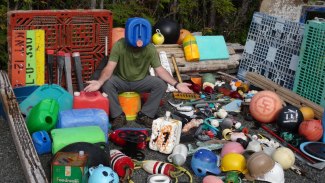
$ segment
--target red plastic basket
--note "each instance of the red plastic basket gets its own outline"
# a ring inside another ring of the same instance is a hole
[[[13,60],[12,55],[13,48],[12,41],[13,30],[24,30],[41,29],[45,30],[45,49],[51,49],[55,50],[55,53],[59,51],[70,52],[80,52],[81,59],[83,70],[83,81],[88,80],[103,57],[105,53],[105,37],[108,36],[108,52],[110,54],[112,29],[112,12],[108,10],[32,10],[30,11],[14,11],[8,12],[8,47],[9,57],[8,70],[11,83],[13,87],[24,86],[25,82],[23,79],[25,74],[24,69],[26,69],[26,63],[20,63],[19,67],[17,67],[17,60]],[[72,65],[72,81],[74,86],[76,86],[76,79],[74,73],[74,68]],[[56,82],[56,76],[54,76],[54,82]]]

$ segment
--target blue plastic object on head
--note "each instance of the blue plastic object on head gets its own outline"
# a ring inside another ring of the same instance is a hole
[[[129,45],[133,47],[144,47],[148,45],[151,41],[152,31],[152,27],[149,21],[143,18],[135,17],[133,18],[129,18],[126,23],[125,30],[125,39],[128,45]]]
[[[196,176],[203,177],[207,175],[213,174],[216,175],[220,174],[221,172],[217,165],[218,161],[218,157],[211,151],[206,149],[198,149],[194,154],[191,161],[191,167],[194,172]]]
[[[119,183],[119,178],[117,174],[109,167],[104,166],[101,164],[97,167],[93,167],[89,168],[89,172],[90,176],[89,175],[88,183]]]

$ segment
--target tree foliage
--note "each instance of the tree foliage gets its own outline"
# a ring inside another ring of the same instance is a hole
[[[1,0],[0,11],[0,52],[7,53],[6,30],[6,12],[12,10],[22,10],[35,9],[39,10],[50,9],[88,9],[95,6],[98,7],[103,6],[104,9],[111,10],[113,13],[114,27],[124,27],[127,19],[131,17],[143,17],[149,20],[153,25],[158,21],[165,18],[173,20],[179,23],[181,28],[184,28],[192,32],[203,32],[204,35],[224,35],[227,42],[239,42],[244,44],[252,16],[254,11],[257,11],[262,0],[96,0],[12,0]],[[2,54],[0,58],[1,69],[6,68],[7,58],[7,54]]]

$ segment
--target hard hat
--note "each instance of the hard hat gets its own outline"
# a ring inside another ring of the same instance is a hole
[[[246,165],[246,161],[244,156],[240,154],[236,153],[228,153],[230,154],[226,154],[221,160],[221,165],[220,167],[222,172],[231,171],[238,171],[244,174],[247,172]]]
[[[100,166],[94,167],[89,168],[89,172],[90,176],[89,175],[88,183],[105,183],[109,182],[114,183],[119,183],[119,178],[117,174],[109,167],[103,166],[102,164],[98,165]]]
[[[272,155],[272,159],[280,164],[284,170],[289,169],[293,164],[294,166],[295,158],[294,154],[291,149],[285,147],[281,147],[277,149],[276,149],[274,153]]]
[[[242,154],[244,152],[244,148],[243,147],[240,143],[236,142],[230,142],[226,143],[223,147],[221,151],[220,157],[222,158],[223,157],[227,154],[232,153],[237,153]]]
[[[244,176],[249,180],[253,180],[263,175],[268,172],[274,167],[275,163],[271,157],[262,151],[258,152],[253,153],[248,159],[247,162],[247,168],[249,172],[249,173]]]
[[[280,164],[276,162],[273,168],[268,172],[262,176],[261,177],[257,177],[257,180],[266,181],[272,183],[284,183],[285,181],[284,175],[284,171]]]
[[[218,157],[211,151],[206,149],[198,149],[194,154],[191,161],[191,167],[194,172],[197,175],[195,176],[203,177],[207,175],[208,174],[213,174],[217,175],[221,173],[217,165],[218,161]]]

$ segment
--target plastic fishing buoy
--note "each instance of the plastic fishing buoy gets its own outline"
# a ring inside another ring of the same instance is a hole
[[[282,101],[279,96],[275,93],[271,91],[260,91],[252,97],[252,99],[250,103],[250,107],[249,109],[252,116],[254,118],[258,121],[262,123],[267,123],[274,122],[279,112],[282,108]]]
[[[142,165],[142,168],[147,172],[151,174],[163,174],[169,176],[172,171],[175,171],[175,167],[171,164],[169,163],[165,163],[160,161],[148,160],[149,161],[145,161]]]
[[[277,149],[276,149],[274,153],[272,155],[272,159],[280,164],[284,170],[288,169],[292,166],[293,166],[295,161],[295,157],[293,151],[290,149],[285,147],[281,147]]]
[[[305,138],[310,141],[316,141],[320,140],[323,135],[323,131],[324,131],[321,121],[322,120],[307,120],[309,121],[304,121],[300,124],[299,129],[299,134]]]

